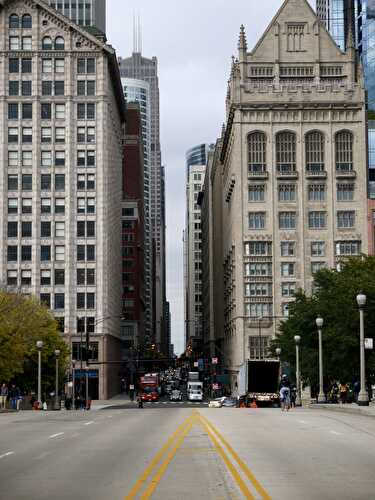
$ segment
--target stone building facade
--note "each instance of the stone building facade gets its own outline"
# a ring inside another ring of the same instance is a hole
[[[298,288],[311,294],[314,272],[323,267],[336,268],[343,257],[368,252],[367,223],[366,146],[366,99],[362,72],[353,47],[342,53],[306,0],[286,0],[252,51],[248,52],[244,27],[240,31],[238,59],[233,59],[227,98],[227,119],[223,135],[217,147],[219,154],[212,169],[220,178],[212,197],[221,196],[221,203],[214,213],[215,220],[222,220],[221,240],[224,312],[221,316],[223,331],[221,349],[225,354],[225,363],[235,382],[240,368],[246,359],[267,357],[269,341],[276,332],[278,322],[288,315],[288,306]]]
[[[89,354],[93,363],[119,360],[121,355],[121,252],[122,148],[124,113],[124,102],[115,51],[42,1],[34,0],[0,2],[0,68],[0,155],[2,167],[0,178],[0,280],[11,290],[39,297],[59,320],[62,334],[72,349],[72,357],[78,361],[76,373],[81,376],[87,335],[91,344]],[[90,371],[90,396],[104,399],[119,391],[118,368],[113,364],[92,364]]]

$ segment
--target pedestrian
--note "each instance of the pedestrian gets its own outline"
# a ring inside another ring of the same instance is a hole
[[[341,381],[339,386],[340,400],[343,405],[344,404],[347,402],[347,399],[349,387],[348,387],[347,383],[343,383]]]
[[[294,384],[291,388],[290,399],[291,408],[295,408],[296,404],[296,401],[297,389],[295,385]]]
[[[20,409],[21,404],[23,400],[23,396],[21,391],[18,386],[17,388],[16,386],[17,397],[16,408],[18,412]]]
[[[138,408],[143,408],[143,401],[141,395],[139,395],[137,399],[138,403]]]
[[[0,408],[2,409],[6,409],[6,405],[8,396],[8,388],[5,383],[3,383],[0,389]]]
[[[356,403],[358,402],[358,398],[360,390],[360,383],[357,379],[354,383],[353,387],[354,397]]]
[[[9,391],[9,395],[10,405],[11,409],[16,410],[17,410],[17,405],[18,393],[15,384],[12,384],[10,389]]]

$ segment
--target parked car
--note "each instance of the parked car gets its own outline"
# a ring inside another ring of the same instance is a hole
[[[221,408],[223,406],[223,402],[225,399],[225,397],[220,397],[222,398],[218,398],[209,401],[209,408]]]

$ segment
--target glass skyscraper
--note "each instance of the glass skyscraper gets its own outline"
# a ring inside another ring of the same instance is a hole
[[[334,40],[341,50],[345,51],[346,46],[345,39],[345,13],[346,11],[345,6],[346,0],[317,0],[316,3],[317,13],[320,19],[323,21]]]

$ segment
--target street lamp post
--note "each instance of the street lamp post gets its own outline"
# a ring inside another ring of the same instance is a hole
[[[61,350],[57,349],[54,351],[56,359],[55,378],[55,410],[56,410],[60,409],[59,400],[59,393],[58,395],[59,388],[58,373],[59,365],[59,361],[60,351]]]
[[[74,358],[72,361],[72,384],[73,382],[72,389],[72,407],[74,410],[75,406],[75,367],[76,361]]]
[[[360,317],[360,392],[358,396],[358,406],[369,406],[369,401],[368,394],[366,390],[365,381],[365,356],[364,333],[364,307],[366,303],[367,298],[365,294],[359,293],[356,298],[359,309]]]
[[[318,403],[324,403],[326,402],[326,398],[324,393],[323,378],[323,361],[322,338],[322,329],[324,321],[323,320],[319,315],[316,319],[316,325],[318,329],[319,347],[319,386]]]
[[[43,341],[38,341],[37,340],[36,345],[38,352],[38,388],[37,395],[39,410],[41,406],[41,353],[44,344]]]
[[[299,351],[299,346],[301,338],[298,334],[294,338],[295,343],[296,347],[296,383],[297,387],[296,402],[295,401],[296,406],[301,406],[301,389],[300,372]]]

